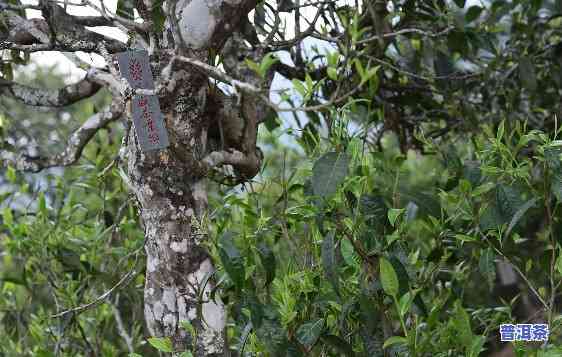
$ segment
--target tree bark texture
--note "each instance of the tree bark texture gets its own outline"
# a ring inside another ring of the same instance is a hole
[[[122,79],[114,65],[111,54],[129,49],[125,44],[91,31],[84,27],[98,24],[115,24],[130,31],[130,42],[143,44],[148,49],[156,89],[152,92],[158,96],[170,143],[167,149],[143,152],[132,129],[128,135],[125,150],[129,184],[138,202],[145,233],[145,248],[147,259],[144,297],[146,325],[150,336],[171,338],[175,352],[191,350],[195,356],[219,356],[225,353],[225,308],[221,301],[210,296],[215,286],[212,279],[214,268],[205,245],[207,200],[206,178],[230,165],[235,183],[250,179],[260,170],[262,154],[256,146],[257,127],[264,119],[267,112],[260,96],[267,96],[273,74],[261,78],[244,66],[246,57],[260,63],[266,46],[249,47],[241,34],[248,23],[247,15],[257,4],[257,0],[173,0],[158,4],[165,15],[164,29],[155,30],[151,12],[146,10],[156,5],[150,0],[140,0],[135,3],[145,21],[141,23],[107,15],[91,18],[72,16],[53,0],[42,0],[38,6],[44,18],[30,21],[14,10],[6,11],[5,17],[14,30],[0,40],[0,49],[18,49],[31,52],[42,50],[87,51],[101,54],[107,62],[106,68],[90,68],[82,81],[59,90],[37,89],[6,80],[0,80],[0,93],[6,93],[30,105],[60,107],[94,95],[101,87],[107,87],[113,95],[113,102],[106,111],[94,114],[70,136],[67,149],[53,158],[34,157],[1,151],[2,162],[10,162],[18,169],[36,172],[52,166],[68,166],[77,161],[83,149],[98,130],[121,117],[124,111],[130,119],[130,94],[134,93]],[[231,83],[234,95],[223,93],[208,77]],[[215,57],[220,54],[224,70],[214,67]],[[183,320],[193,326],[195,334],[182,327]],[[254,96],[245,96],[250,91]]]
[[[204,219],[207,209],[206,177],[208,172],[201,163],[213,148],[208,145],[209,127],[221,120],[218,116],[230,104],[237,101],[220,101],[221,95],[212,90],[207,76],[189,64],[176,61],[170,65],[171,56],[161,52],[160,58],[151,58],[155,73],[161,73],[167,67],[170,72],[169,85],[158,94],[170,140],[170,148],[151,152],[142,152],[132,130],[128,136],[128,173],[130,182],[140,206],[140,213],[145,231],[145,247],[147,259],[144,299],[146,325],[151,336],[170,337],[177,352],[193,348],[196,356],[219,356],[225,353],[225,331],[226,313],[220,298],[211,299],[210,293],[214,287],[213,279],[209,279],[215,268],[204,245],[205,235]],[[177,9],[180,39],[186,47],[190,57],[206,62],[209,49],[219,51],[231,32],[227,30],[239,25],[240,17],[226,17],[224,12],[232,5],[239,5],[240,1],[208,2],[203,0],[179,1]],[[191,336],[181,325],[182,320],[188,322],[196,329],[196,336]],[[237,7],[235,12],[245,15],[250,8],[246,5]],[[255,147],[255,131],[253,141]]]
[[[140,214],[145,230],[145,247],[147,258],[145,289],[145,319],[151,336],[171,336],[175,350],[183,350],[192,346],[191,336],[179,325],[182,320],[192,324],[198,332],[196,344],[198,355],[213,356],[222,354],[224,341],[223,334],[225,319],[224,307],[220,301],[209,301],[208,294],[214,285],[210,282],[203,286],[203,281],[213,270],[213,265],[202,243],[204,236],[200,224],[207,207],[206,187],[203,175],[195,169],[205,151],[207,118],[203,117],[207,82],[203,76],[179,69],[176,78],[182,77],[173,96],[160,98],[162,109],[171,139],[171,146],[168,150],[143,153],[131,130],[128,148],[128,173],[137,198],[140,204]]]

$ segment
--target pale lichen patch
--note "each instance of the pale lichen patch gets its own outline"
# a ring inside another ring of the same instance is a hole
[[[174,288],[167,288],[163,291],[162,300],[168,311],[173,312],[177,311],[176,310],[176,293]]]
[[[155,257],[153,257],[147,259],[147,271],[149,272],[153,272],[157,270],[160,263],[159,259]]]
[[[187,242],[188,244],[187,240],[183,240],[181,241],[172,241],[170,245],[170,247],[174,252],[181,253],[187,253],[188,246]]]
[[[155,301],[152,307],[152,311],[156,320],[162,320],[162,319],[164,315],[164,308],[163,304],[159,301]]]
[[[190,308],[187,314],[189,320],[192,321],[192,320],[196,319],[197,316],[197,312],[195,308],[191,308],[191,310]]]
[[[214,32],[217,22],[211,11],[211,4],[204,0],[193,0],[186,4],[187,1],[181,1],[177,7],[177,14],[180,32],[182,38],[187,45],[197,49],[201,48],[208,44]]]
[[[164,324],[167,326],[175,326],[177,322],[176,316],[173,314],[166,314],[163,319]]]

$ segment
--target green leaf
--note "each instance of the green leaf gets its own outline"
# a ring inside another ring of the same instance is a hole
[[[299,142],[301,142],[303,147],[306,151],[308,153],[314,152],[320,141],[319,133],[316,126],[312,122],[308,122],[303,128],[301,137]]]
[[[39,213],[43,215],[45,218],[48,214],[48,212],[46,203],[46,199],[43,191],[39,193],[38,202],[38,209]]]
[[[481,253],[478,265],[480,273],[485,277],[489,285],[492,286],[495,279],[495,263],[494,265],[495,256],[494,252],[491,247],[481,251]]]
[[[344,355],[352,357],[354,354],[352,346],[349,343],[338,336],[329,334],[330,335],[325,335],[320,338],[326,343],[329,344],[336,349],[341,353]]]
[[[153,3],[152,16],[153,22],[153,26],[154,30],[158,33],[163,31],[164,29],[164,25],[166,17],[161,4],[159,1],[158,3]]]
[[[400,298],[398,302],[399,312],[402,317],[409,311],[413,301],[416,294],[412,292],[409,291]]]
[[[324,273],[338,295],[339,293],[339,281],[337,271],[335,252],[334,231],[330,231],[323,239],[321,252],[323,269],[324,269]]]
[[[482,231],[487,231],[491,229],[495,229],[505,223],[505,221],[502,216],[502,215],[495,202],[493,202],[487,206],[482,214],[479,224]]]
[[[376,75],[380,67],[381,66],[377,66],[372,68],[371,68],[364,73],[363,74],[361,77],[360,86],[367,82],[368,81]]]
[[[185,351],[181,353],[180,356],[181,357],[193,357],[193,353],[190,351]]]
[[[143,356],[137,353],[130,353],[126,356],[131,357],[141,357]]]
[[[330,66],[327,70],[327,74],[329,78],[333,80],[337,80],[338,78],[337,74],[337,70],[335,68],[331,67]]]
[[[468,357],[475,357],[480,356],[482,351],[484,351],[484,345],[487,339],[483,336],[481,336],[476,335],[472,337],[473,339],[469,350],[468,351]]]
[[[465,16],[465,19],[466,23],[469,23],[477,19],[481,14],[483,10],[483,8],[475,5],[476,6],[471,6],[468,10]]]
[[[279,62],[279,60],[274,54],[270,53],[269,53],[265,56],[264,56],[260,64],[259,69],[259,73],[260,77],[264,78],[267,73],[271,67],[271,66],[277,62]]]
[[[12,211],[12,210],[9,206],[5,206],[3,209],[3,224],[8,227],[12,226],[14,222]]]
[[[348,173],[348,169],[349,157],[344,153],[334,152],[330,152],[325,154],[315,162],[312,170],[313,174],[312,179],[312,185],[314,194],[325,198],[334,194],[339,186],[344,180]]]
[[[194,327],[189,321],[183,320],[181,321],[180,322],[180,326],[192,336],[192,337],[196,335],[196,332]]]
[[[518,190],[515,187],[502,184],[496,186],[496,204],[503,219],[503,224],[511,220],[518,210],[518,208],[523,204]]]
[[[550,189],[552,193],[558,200],[558,201],[562,201],[562,149],[558,143],[558,145],[552,145],[546,148],[545,147],[544,156],[549,169],[552,173],[551,178],[551,185]]]
[[[256,74],[260,75],[260,65],[252,60],[248,58],[245,58],[245,62],[246,66],[256,73]]]
[[[234,243],[234,234],[231,232],[225,232],[221,237],[219,241],[219,255],[222,263],[227,273],[237,287],[242,287],[245,279],[245,273],[244,260],[240,252]]]
[[[359,256],[358,256],[353,247],[352,243],[347,239],[342,239],[340,242],[340,249],[341,255],[345,263],[350,266],[353,267],[359,268],[360,264],[359,265],[360,260]]]
[[[269,319],[264,319],[260,328],[255,330],[256,334],[260,341],[264,341],[267,342],[265,348],[271,353],[276,356],[282,352],[286,352],[286,343],[287,343],[285,331],[277,320]]]
[[[300,326],[296,332],[296,337],[299,342],[309,351],[314,345],[316,343],[322,332],[324,327],[324,319],[317,319],[317,320],[310,322],[304,324]]]
[[[405,209],[397,209],[391,208],[393,209],[389,209],[388,214],[388,218],[390,223],[394,228],[396,221],[400,215],[404,213]]]
[[[468,314],[462,306],[460,301],[456,301],[455,308],[453,319],[453,325],[457,333],[458,341],[467,349],[465,350],[470,350],[472,345],[472,340],[473,336],[470,323],[470,318]]]
[[[477,161],[468,160],[464,162],[462,170],[462,177],[470,182],[472,187],[476,187],[480,184],[482,176],[481,169],[480,170],[481,164]]]
[[[305,76],[305,80],[307,91],[307,93],[312,93],[314,89],[314,83],[312,79],[308,73],[306,73]]]
[[[556,143],[559,145],[550,145],[545,148],[544,155],[547,164],[550,170],[556,171],[562,168],[562,148],[558,142]]]
[[[560,248],[558,251],[558,257],[557,257],[555,265],[558,272],[558,273],[562,275],[562,251]]]
[[[399,283],[398,278],[394,269],[391,263],[386,259],[381,257],[379,262],[380,266],[380,277],[382,286],[384,291],[389,295],[396,297],[398,293],[399,289]]]
[[[462,234],[456,234],[455,237],[457,239],[464,242],[472,242],[477,240],[476,237]]]
[[[305,86],[298,80],[293,78],[292,83],[297,92],[303,97],[305,97],[307,93]]]
[[[497,140],[500,141],[502,140],[505,132],[505,120],[502,120],[498,126],[496,137]]]
[[[251,292],[247,292],[244,297],[242,302],[242,306],[246,308],[250,311],[250,318],[252,325],[255,329],[259,329],[261,327],[264,316],[264,307],[259,300],[255,294]]]
[[[402,262],[396,257],[392,256],[389,260],[395,272],[398,279],[399,286],[398,293],[399,296],[402,296],[410,291],[410,279],[406,268]],[[424,302],[420,296],[416,294],[413,299],[413,303],[419,310],[422,315],[427,315],[427,308]]]
[[[537,80],[535,70],[533,65],[529,57],[525,56],[520,58],[519,65],[519,74],[522,85],[528,90],[532,92],[536,91],[537,87]]]
[[[495,187],[495,184],[491,182],[487,182],[489,183],[485,183],[475,188],[472,192],[472,197],[477,197],[482,195],[487,192],[488,192]]]
[[[383,347],[385,349],[393,345],[399,344],[400,345],[406,345],[408,344],[408,340],[404,337],[400,336],[393,336],[389,338],[384,342]]]
[[[539,198],[535,197],[527,201],[524,205],[519,208],[513,216],[504,236],[508,237],[512,230],[517,224],[528,210],[533,207],[538,199]]]
[[[134,19],[134,4],[133,0],[118,0],[117,2],[117,6],[116,13],[117,15],[127,19],[132,20]]]
[[[359,200],[359,209],[361,213],[364,217],[368,225],[372,228],[380,232],[382,231],[388,218],[388,208],[385,203],[384,199],[380,196],[370,195],[362,195]]]
[[[551,178],[551,185],[550,189],[559,202],[562,202],[562,170],[559,171],[554,173]]]
[[[458,7],[462,9],[463,8],[464,8],[466,1],[467,0],[454,0],[454,2]]]
[[[354,63],[355,63],[356,70],[360,77],[361,78],[363,78],[365,75],[365,71],[361,62],[359,59],[355,59]]]
[[[402,262],[396,256],[390,256],[389,261],[392,266],[397,277],[399,286],[398,291],[398,295],[401,296],[407,293],[410,289],[409,280],[409,276],[406,268]]]
[[[17,179],[17,175],[15,170],[12,166],[8,166],[7,170],[6,171],[6,177],[10,183],[15,184]]]
[[[152,337],[147,339],[150,345],[152,346],[159,351],[164,352],[173,352],[173,347],[171,339],[168,337]]]
[[[281,125],[280,121],[278,119],[277,115],[274,111],[270,111],[266,117],[264,121],[264,123],[267,129],[271,132],[277,128]]]

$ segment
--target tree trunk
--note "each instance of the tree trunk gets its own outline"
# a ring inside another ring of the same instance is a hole
[[[195,347],[195,356],[217,356],[223,354],[224,342],[225,310],[220,298],[213,301],[209,296],[213,286],[212,279],[204,284],[215,269],[203,243],[206,237],[204,218],[207,207],[207,196],[205,178],[198,165],[206,152],[207,120],[205,112],[205,101],[208,84],[206,78],[178,64],[174,69],[175,93],[159,98],[170,138],[170,146],[167,150],[142,152],[132,129],[129,137],[128,152],[128,173],[132,188],[140,205],[140,212],[145,231],[145,247],[147,258],[145,289],[145,319],[151,336],[168,337],[172,339],[175,351],[181,351]],[[197,332],[195,338],[180,326],[182,321],[189,322]]]
[[[220,298],[210,298],[215,283],[210,278],[214,271],[213,264],[204,244],[206,238],[207,196],[205,178],[210,167],[218,167],[224,164],[231,164],[243,179],[250,179],[258,172],[261,162],[260,151],[255,147],[258,124],[266,113],[255,101],[236,97],[243,105],[235,105],[237,100],[227,101],[217,88],[210,90],[208,76],[191,64],[178,60],[172,61],[171,52],[156,52],[151,61],[158,85],[160,105],[171,145],[165,150],[142,152],[132,129],[129,135],[128,148],[128,173],[130,184],[140,205],[140,212],[145,231],[145,246],[147,261],[144,300],[146,323],[151,336],[170,337],[175,351],[193,350],[195,356],[219,356],[225,353],[225,332],[226,312]],[[175,48],[174,53],[207,63],[210,54],[218,53],[256,4],[256,0],[226,0],[209,2],[204,0],[187,0],[163,5],[168,13],[162,43],[166,48]],[[249,70],[239,71],[240,51],[246,46],[242,43],[230,46],[233,53],[223,54],[225,69],[243,80],[251,80],[254,86],[264,81]],[[226,151],[216,152],[217,138],[208,135],[210,125],[232,124],[233,120],[240,122],[240,134],[225,127]],[[195,328],[194,337],[181,326],[184,320]],[[265,88],[269,87],[273,75],[269,74]],[[215,155],[210,159],[205,158],[212,150]],[[231,143],[226,139],[233,136],[237,138]]]

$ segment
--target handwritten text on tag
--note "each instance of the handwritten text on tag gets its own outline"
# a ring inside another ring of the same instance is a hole
[[[169,141],[168,136],[160,109],[158,98],[154,95],[135,95],[132,100],[132,115],[136,136],[140,146],[143,151],[147,151],[159,149],[169,146]],[[130,86],[135,89],[154,89],[154,84],[147,51],[139,50],[117,53],[116,56],[120,72],[123,77],[128,81]]]
[[[132,113],[133,121],[137,138],[142,149],[148,151],[168,147],[169,143],[167,132],[164,126],[163,116],[162,115],[159,108],[159,104],[157,96],[151,95],[135,95],[132,101]]]

